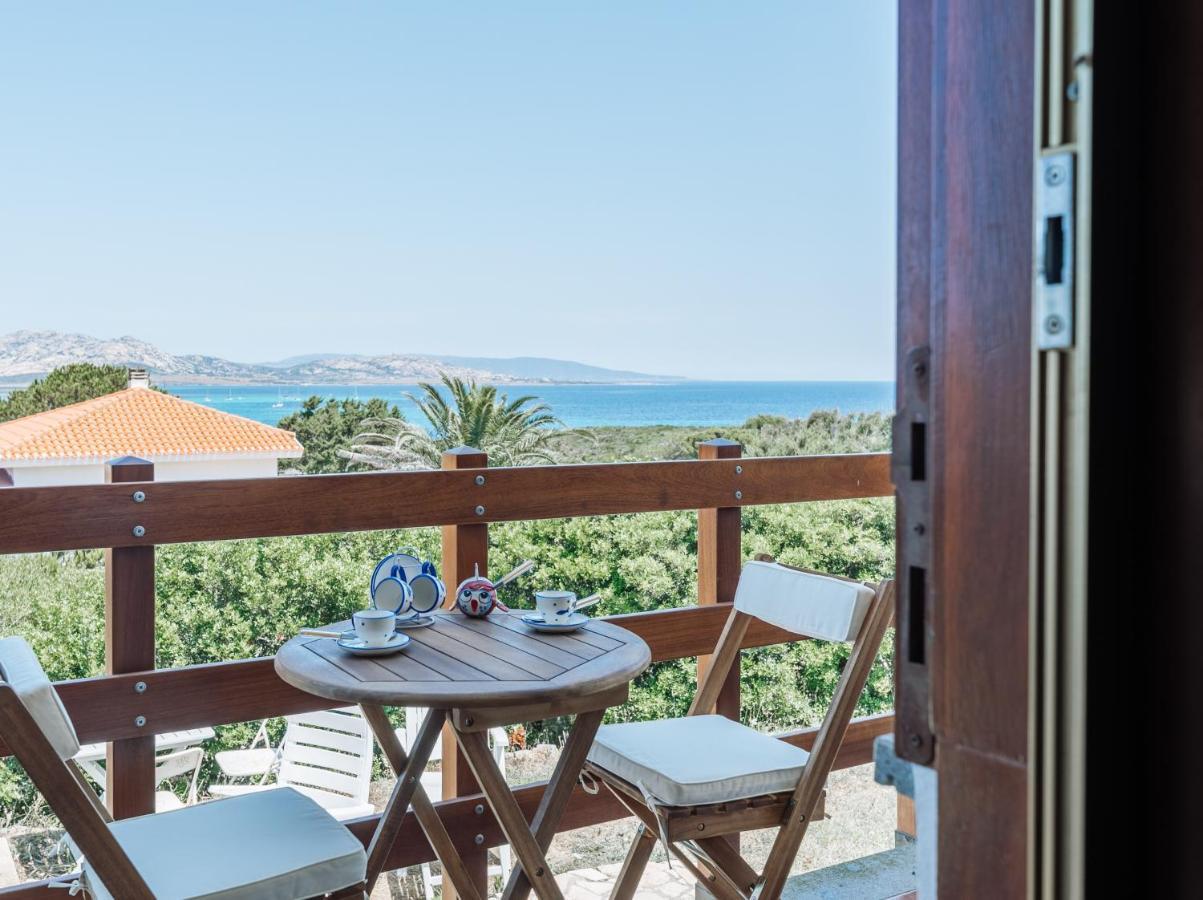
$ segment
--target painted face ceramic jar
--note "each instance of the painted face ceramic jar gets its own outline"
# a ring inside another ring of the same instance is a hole
[[[473,576],[461,582],[457,589],[456,596],[456,603],[459,610],[466,615],[473,617],[482,618],[490,614],[494,608],[499,606],[496,587],[488,578]]]

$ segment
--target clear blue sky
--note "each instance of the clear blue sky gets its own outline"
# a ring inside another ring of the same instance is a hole
[[[51,328],[111,337],[130,333],[173,351],[259,362],[305,352],[414,352],[554,356],[622,368],[713,378],[890,379],[893,355],[896,47],[894,2],[698,2],[335,2],[189,2],[8,2],[0,6],[0,294],[2,331]]]

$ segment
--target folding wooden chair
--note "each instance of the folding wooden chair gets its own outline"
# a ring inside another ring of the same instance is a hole
[[[21,638],[0,639],[0,734],[86,858],[78,884],[91,900],[174,900],[219,896],[225,900],[292,900],[299,897],[365,897],[366,854],[359,840],[311,800],[288,787],[114,822],[72,758],[80,750],[75,730],[57,694],[27,643]]]
[[[589,753],[586,770],[605,785],[642,822],[611,895],[616,900],[632,898],[658,836],[668,852],[720,900],[778,900],[809,823],[818,814],[825,783],[893,612],[893,581],[887,579],[876,586],[777,564],[763,557],[744,566],[731,613],[686,718],[602,726]],[[753,617],[803,636],[854,644],[810,753],[709,711],[713,709]],[[780,827],[762,873],[757,874],[724,836],[774,826]]]

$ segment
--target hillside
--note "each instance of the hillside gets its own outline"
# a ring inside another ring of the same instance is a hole
[[[19,331],[0,337],[0,384],[22,385],[60,366],[79,362],[148,368],[157,383],[386,384],[437,380],[441,374],[497,384],[528,382],[618,383],[675,381],[679,379],[602,368],[569,361],[529,357],[513,359],[462,357],[439,358],[424,354],[394,354],[379,356],[348,354],[305,354],[272,363],[242,363],[206,355],[168,353],[149,343],[131,336],[109,339],[50,331]]]

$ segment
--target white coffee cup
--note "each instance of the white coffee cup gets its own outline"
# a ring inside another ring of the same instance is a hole
[[[579,602],[576,594],[571,591],[545,590],[535,592],[535,601],[536,609],[543,617],[545,621],[555,621],[557,617],[565,617],[575,612],[592,606],[598,602],[600,597],[596,595]]]
[[[386,609],[371,608],[355,612],[352,617],[352,624],[357,637],[363,641],[366,646],[373,647],[385,646],[395,631],[397,617],[395,613]]]

